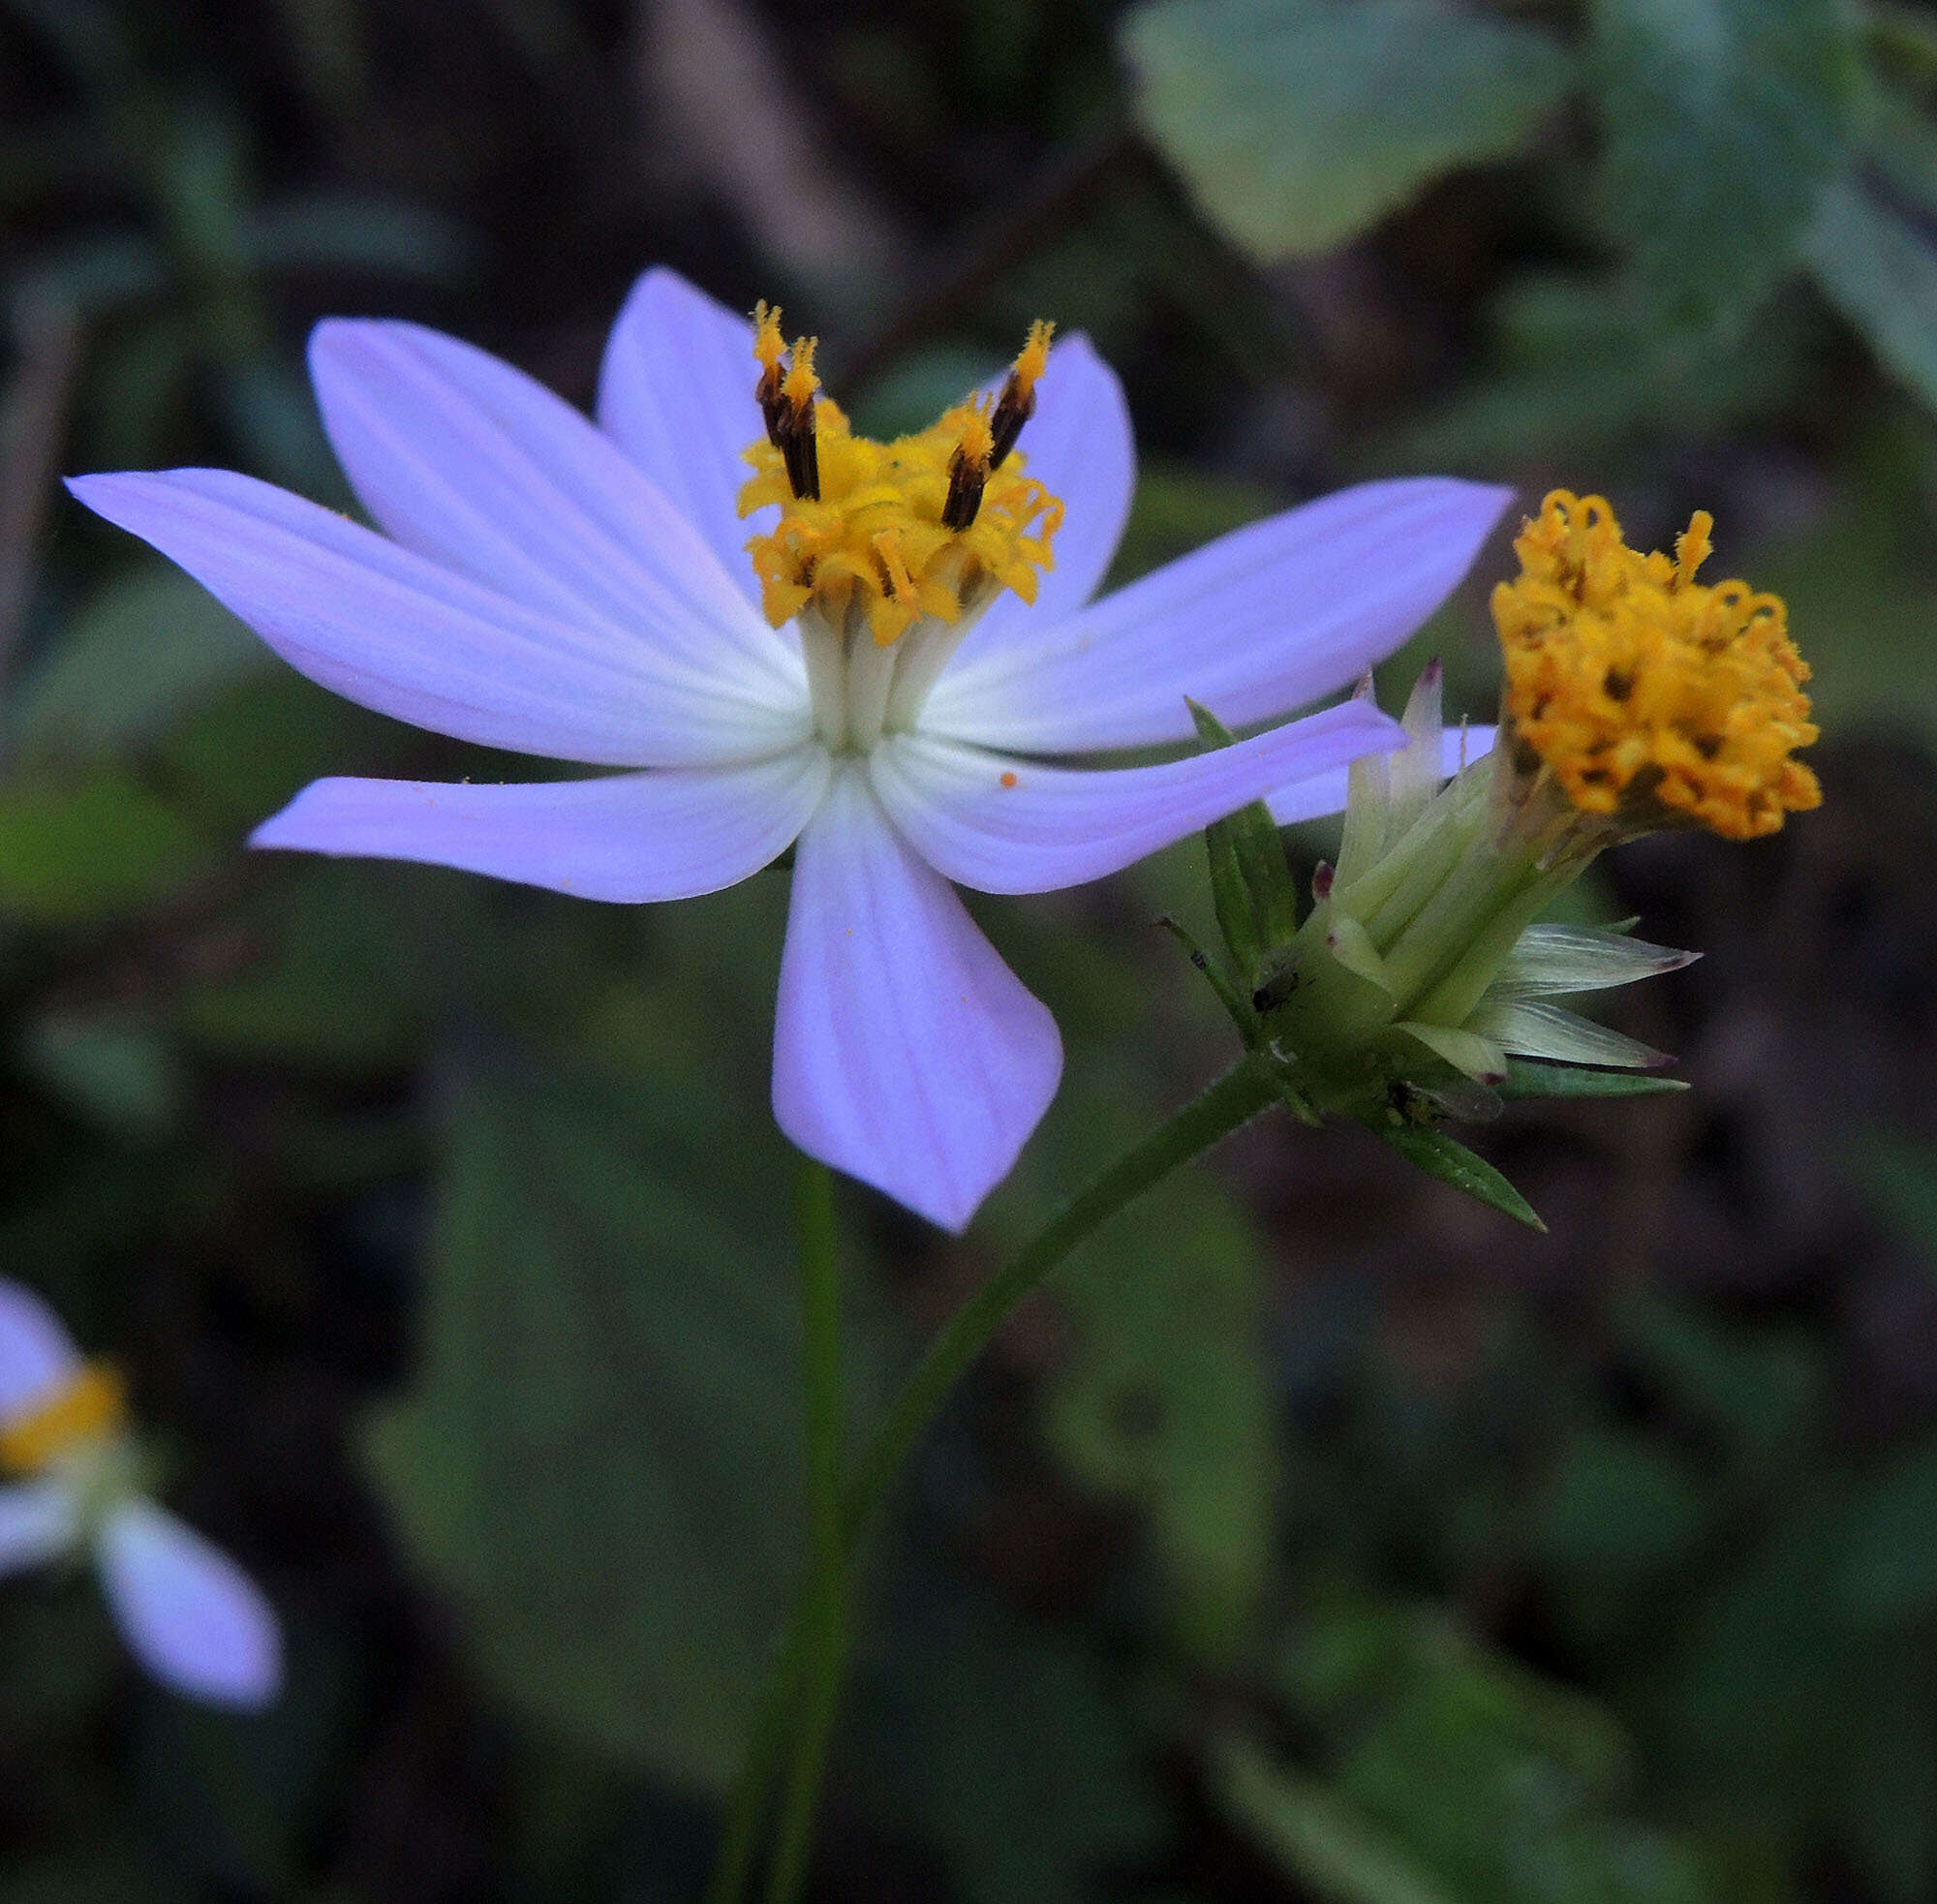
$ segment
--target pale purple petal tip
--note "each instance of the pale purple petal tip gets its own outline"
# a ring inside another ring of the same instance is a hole
[[[153,1676],[193,1698],[243,1709],[261,1708],[275,1699],[283,1683],[280,1626],[261,1592],[237,1564],[179,1520],[147,1500],[134,1499],[108,1518],[97,1542],[104,1587],[117,1623],[132,1651]]]
[[[0,1424],[41,1403],[70,1380],[80,1365],[79,1354],[60,1318],[38,1294],[16,1282],[0,1278]]]
[[[78,1512],[72,1489],[63,1480],[46,1479],[0,1489],[0,1576],[47,1562],[68,1551],[78,1537]]]
[[[946,1230],[961,1231],[991,1188],[1006,1175],[1054,1095],[1062,1064],[1060,1036],[1051,1015],[1011,973],[946,883],[894,832],[857,767],[841,773],[799,845],[780,986],[773,1086],[774,1112],[784,1133],[805,1152],[869,1183]]]

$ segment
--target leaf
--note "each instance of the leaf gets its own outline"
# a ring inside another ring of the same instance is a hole
[[[1703,1496],[1685,1462],[1662,1443],[1632,1428],[1583,1426],[1572,1433],[1546,1484],[1539,1506],[1538,1548],[1549,1564],[1624,1582],[1646,1579],[1685,1556],[1701,1534],[1705,1520]]]
[[[1418,1168],[1536,1231],[1545,1233],[1547,1226],[1520,1193],[1495,1168],[1438,1129],[1409,1126],[1384,1126],[1375,1132]]]
[[[1458,1904],[1457,1895],[1332,1793],[1274,1764],[1259,1746],[1235,1736],[1219,1742],[1213,1760],[1214,1790],[1220,1803],[1301,1887],[1328,1904]]]
[[[1136,110],[1144,129],[1182,173],[1213,221],[1260,262],[1325,252],[1359,234],[1446,170],[1518,154],[1569,83],[1570,63],[1560,44],[1546,34],[1432,0],[1156,0],[1129,15],[1121,42],[1136,76]]]
[[[190,1090],[175,1049],[162,1029],[133,1014],[51,1012],[31,1021],[22,1033],[22,1059],[27,1069],[55,1095],[103,1127],[139,1143],[167,1137],[179,1124]]]
[[[1506,1080],[1494,1089],[1502,1099],[1513,1100],[1644,1096],[1688,1090],[1685,1080],[1613,1071],[1606,1071],[1509,1058]]]
[[[1846,1603],[1860,1618],[1876,1622],[1899,1622],[1917,1618],[1937,1602],[1937,1440],[1927,1439],[1897,1458],[1854,1497],[1839,1582]]]
[[[730,1152],[691,1142],[680,1103],[474,1065],[454,1084],[445,1134],[421,1371],[410,1396],[374,1418],[367,1444],[375,1472],[412,1551],[461,1611],[479,1669],[504,1699],[540,1725],[685,1783],[718,1790],[730,1778],[801,1561],[796,1328],[784,1203],[760,1188],[790,1177],[780,1140],[744,1132]]]
[[[912,1818],[942,1853],[964,1904],[1086,1904],[1099,1894],[1097,1877],[1106,1867],[1151,1857],[1163,1824],[1162,1808],[1126,1702],[1097,1651],[1075,1631],[1019,1617],[988,1597],[930,1579],[886,1643],[892,1649],[873,1690],[888,1708],[867,1734],[893,1741],[872,1767],[876,1805],[900,1833]]]
[[[1260,1327],[1261,1277],[1256,1244],[1243,1216],[1210,1179],[1178,1177],[1152,1199],[1141,1221],[1105,1231],[1056,1287],[1075,1325],[1076,1344],[1048,1386],[1046,1408],[1051,1439],[1068,1469],[1090,1489],[1137,1502],[1147,1513],[1183,1643],[1198,1657],[1221,1665],[1238,1655],[1270,1578],[1279,1455],[1274,1435],[1275,1405]]]
[[[182,571],[156,564],[108,585],[69,621],[48,657],[25,682],[11,711],[14,747],[22,755],[86,760],[124,752],[153,739],[181,718],[243,678],[276,670],[278,663],[263,642]]]
[[[1826,297],[1863,337],[1883,364],[1929,408],[1937,408],[1937,255],[1914,228],[1860,186],[1847,181],[1826,194],[1807,239],[1807,260]]]
[[[1263,801],[1255,801],[1205,830],[1214,907],[1225,941],[1246,993],[1255,987],[1270,953],[1290,943],[1297,931],[1297,896],[1281,835]],[[1187,701],[1200,739],[1209,749],[1230,746],[1235,738],[1208,709]]]
[[[206,844],[200,832],[169,804],[129,777],[106,771],[76,781],[30,776],[0,783],[0,906],[38,924],[87,925],[140,910],[169,894],[207,863]]]
[[[1848,157],[1859,67],[1847,11],[1838,0],[1594,0],[1590,58],[1607,133],[1604,183],[1612,223],[1631,247],[1637,282],[1645,299],[1668,324],[1702,330],[1722,324],[1758,299],[1798,257],[1822,197]]]

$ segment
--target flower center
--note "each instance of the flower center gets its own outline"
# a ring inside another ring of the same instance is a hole
[[[755,356],[766,437],[743,452],[755,473],[739,493],[740,514],[777,504],[783,512],[776,527],[747,544],[771,624],[799,620],[815,692],[816,725],[831,745],[869,747],[887,724],[911,716],[946,658],[978,615],[1005,588],[1032,603],[1039,574],[1053,566],[1052,539],[1062,519],[1063,504],[1025,472],[1014,445],[1035,407],[1035,385],[1046,364],[1052,325],[1037,322],[997,399],[969,398],[919,432],[884,444],[854,434],[841,409],[818,393],[814,339],[800,338],[786,353],[777,309],[757,308]]]
[[[1494,589],[1491,606],[1506,659],[1505,713],[1525,773],[1549,772],[1576,807],[1592,814],[1701,825],[1737,841],[1777,831],[1788,812],[1814,809],[1822,798],[1815,775],[1790,754],[1818,738],[1802,685],[1811,672],[1787,635],[1784,602],[1737,579],[1709,587],[1692,579],[1710,550],[1711,516],[1698,510],[1671,557],[1627,548],[1618,522],[1605,499],[1554,491],[1515,542],[1522,573]]]
[[[125,1385],[118,1371],[106,1363],[92,1362],[82,1365],[70,1381],[33,1410],[0,1429],[0,1473],[21,1476],[37,1473],[76,1451],[108,1442],[119,1432],[125,1420]]]

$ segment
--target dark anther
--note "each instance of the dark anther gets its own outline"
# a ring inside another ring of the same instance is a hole
[[[968,456],[959,445],[950,462],[950,486],[941,516],[942,525],[952,531],[964,531],[972,525],[978,512],[990,466],[979,459]]]
[[[776,444],[783,455],[791,490],[796,499],[819,501],[820,491],[814,402],[811,398],[798,408],[784,401],[784,413]]]
[[[1025,391],[1019,377],[1012,371],[1005,384],[991,419],[992,446],[989,465],[991,471],[999,468],[1013,448],[1025,425],[1035,412],[1035,394],[1032,385]]]

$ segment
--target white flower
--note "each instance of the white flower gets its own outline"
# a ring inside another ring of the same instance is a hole
[[[0,1574],[91,1551],[110,1610],[131,1649],[153,1676],[195,1698],[237,1708],[258,1708],[274,1699],[281,1684],[281,1643],[276,1619],[257,1586],[230,1558],[140,1491],[135,1478],[139,1462],[122,1423],[119,1383],[110,1368],[83,1362],[60,1321],[42,1300],[16,1283],[0,1279],[0,1471],[24,1477],[0,1489]]]
[[[608,345],[595,426],[530,379],[467,345],[407,323],[329,322],[312,339],[311,366],[330,441],[382,536],[245,476],[202,470],[86,476],[71,485],[82,502],[169,554],[310,677],[365,705],[472,742],[634,772],[533,786],[320,781],[256,833],[256,845],[436,862],[596,899],[633,903],[692,896],[737,883],[798,843],[777,1018],[773,1108],[799,1147],[955,1229],[1008,1169],[1054,1094],[1062,1058],[1054,1020],[1004,966],[950,889],[1035,893],[1101,877],[1269,792],[1286,815],[1336,809],[1350,759],[1401,743],[1397,724],[1353,702],[1210,753],[1129,770],[1046,765],[1043,757],[1190,742],[1186,694],[1242,729],[1334,694],[1418,627],[1464,572],[1507,492],[1446,479],[1370,483],[1243,530],[1093,603],[1129,509],[1134,453],[1119,384],[1080,336],[1050,353],[1022,445],[1030,480],[1061,506],[1052,568],[995,588],[874,634],[810,597],[798,620],[772,625],[747,550],[781,512],[738,516],[746,446],[763,440],[751,325],[662,270],[632,292]],[[905,549],[874,538],[846,552],[893,581]]]

